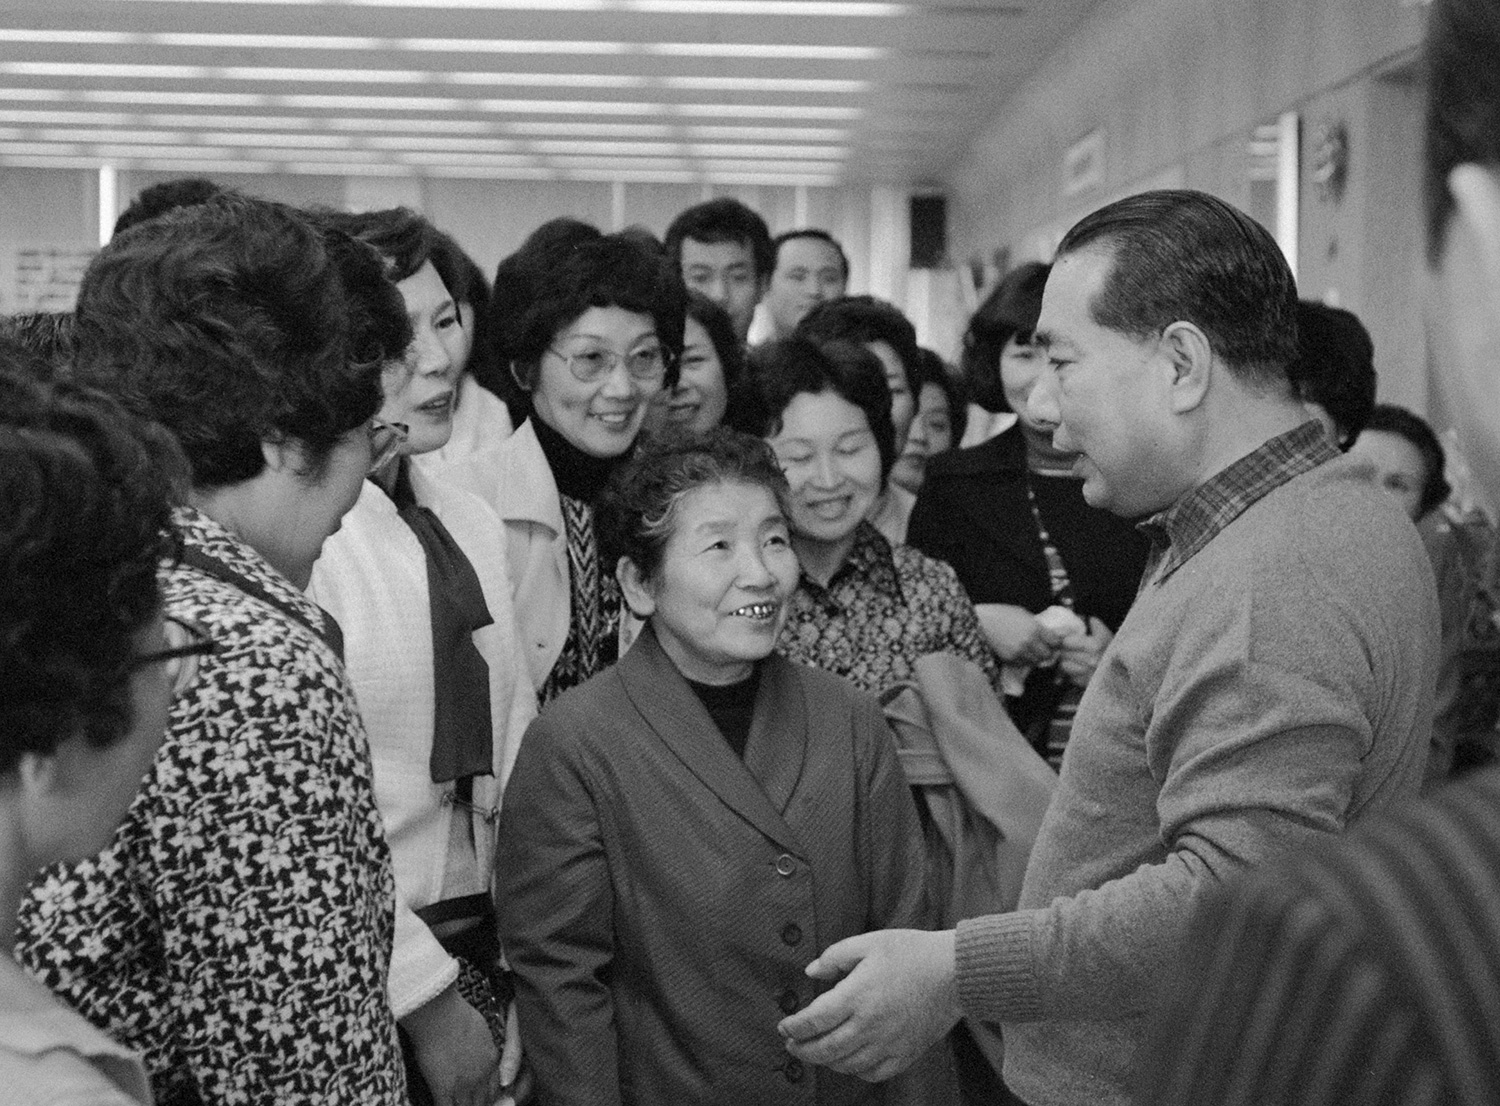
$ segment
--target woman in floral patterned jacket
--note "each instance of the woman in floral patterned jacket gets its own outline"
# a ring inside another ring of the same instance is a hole
[[[86,274],[78,303],[78,370],[175,433],[193,469],[189,504],[176,513],[184,551],[161,577],[167,615],[204,626],[219,648],[200,665],[197,685],[172,708],[169,730],[142,791],[110,846],[90,860],[50,870],[23,903],[16,952],[31,970],[114,1039],[144,1054],[158,1104],[278,1103],[287,1106],[403,1106],[406,1089],[386,990],[395,901],[390,862],[373,796],[365,735],[345,677],[336,625],[301,593],[321,546],[357,495],[385,432],[375,425],[381,363],[411,339],[400,298],[365,247],[319,232],[289,208],[232,195],[141,225],[105,246]]]
[[[836,673],[876,695],[912,677],[915,660],[928,653],[949,652],[975,662],[999,689],[999,665],[981,633],[974,608],[951,567],[904,545],[892,545],[865,517],[881,492],[896,458],[890,391],[876,355],[858,344],[793,337],[755,350],[747,385],[732,407],[736,425],[768,439],[790,483],[789,512],[793,543],[803,570],[777,650],[795,660]]]

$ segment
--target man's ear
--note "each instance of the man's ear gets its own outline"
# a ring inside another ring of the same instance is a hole
[[[621,588],[622,596],[633,614],[643,620],[647,618],[654,612],[656,605],[653,590],[633,560],[628,557],[620,557],[616,567],[616,578]]]
[[[1500,311],[1500,176],[1492,169],[1473,164],[1456,166],[1449,174],[1448,185],[1457,205],[1457,217],[1468,223],[1479,251],[1487,301]]]
[[[1172,411],[1177,414],[1184,414],[1200,406],[1207,394],[1214,370],[1212,349],[1207,337],[1199,327],[1190,322],[1179,321],[1170,324],[1163,330],[1160,340],[1159,355],[1166,358],[1172,373],[1170,389]]]

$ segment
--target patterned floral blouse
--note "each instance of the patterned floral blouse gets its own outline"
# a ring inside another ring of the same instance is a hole
[[[973,605],[952,568],[905,545],[892,546],[868,521],[860,523],[850,555],[825,589],[804,574],[792,596],[777,650],[793,660],[839,674],[874,695],[911,678],[915,661],[928,653],[949,652],[979,664],[998,691],[1001,682],[997,660],[983,637]]]
[[[324,614],[253,550],[201,513],[184,509],[178,515],[188,562],[163,570],[166,609],[205,627],[220,648],[202,661],[195,689],[173,706],[172,723],[142,792],[109,848],[86,862],[51,868],[34,884],[20,914],[16,955],[45,983],[116,1040],[144,1054],[158,1105],[397,1106],[406,1102],[403,1068],[385,988],[393,934],[394,882],[373,791],[366,739],[340,660],[320,634],[333,636]]]

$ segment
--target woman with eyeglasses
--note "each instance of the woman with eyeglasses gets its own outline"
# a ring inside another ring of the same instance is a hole
[[[412,341],[401,300],[372,250],[277,204],[232,195],[164,216],[114,238],[92,261],[79,292],[77,372],[164,426],[181,443],[192,472],[185,505],[175,515],[182,553],[161,577],[166,613],[205,626],[218,650],[200,659],[197,683],[171,708],[170,727],[139,798],[102,856],[48,872],[22,907],[17,946],[22,962],[91,1021],[145,1057],[158,1102],[215,1105],[274,1101],[283,1106],[406,1106],[406,1087],[388,991],[395,883],[372,784],[367,740],[341,659],[339,627],[303,593],[322,546],[359,495],[375,451],[391,436],[376,423],[382,366]]]
[[[394,861],[398,904],[390,984],[391,1005],[400,1025],[413,1106],[491,1106],[516,1078],[520,1052],[513,1037],[506,1050],[509,980],[503,974],[491,889],[500,796],[526,726],[537,711],[533,688],[516,639],[501,523],[483,500],[411,464],[414,457],[439,449],[449,439],[465,344],[455,299],[433,262],[434,230],[425,220],[403,209],[324,217],[379,251],[403,300],[414,340],[382,373],[381,424],[397,428],[394,453],[378,460],[356,503],[316,564],[309,594],[337,620],[344,632],[346,664],[369,736],[376,794]]]
[[[157,564],[172,553],[170,502],[183,464],[175,445],[158,429],[139,422],[104,397],[64,385],[48,387],[35,384],[47,368],[0,342],[0,947],[0,1082],[6,1102],[87,1102],[110,1106],[151,1101],[141,1060],[72,1011],[12,959],[15,912],[28,884],[43,867],[61,861],[77,861],[105,847],[138,791],[162,737],[172,701],[190,686],[198,656],[212,644],[162,610]]]
[[[510,437],[451,471],[455,477],[487,499],[503,520],[508,541],[507,556],[519,632],[538,699],[543,704],[613,663],[628,642],[618,584],[599,558],[593,506],[612,473],[631,454],[653,395],[675,384],[684,331],[684,290],[679,276],[651,246],[635,234],[606,235],[576,220],[557,220],[538,229],[498,270],[491,307],[499,352],[513,380],[525,420]]]

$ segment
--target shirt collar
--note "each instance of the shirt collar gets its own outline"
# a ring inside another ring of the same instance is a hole
[[[859,581],[862,585],[893,596],[899,601],[903,599],[892,546],[873,524],[866,520],[860,522],[855,532],[855,539],[849,555],[824,588],[804,573],[801,578],[801,585],[815,598],[821,601],[831,601],[833,593],[845,581]]]
[[[1311,419],[1294,429],[1271,439],[1208,479],[1168,508],[1138,524],[1153,542],[1152,554],[1143,577],[1143,588],[1147,582],[1160,585],[1245,511],[1276,488],[1341,454],[1329,443],[1321,423]]]

